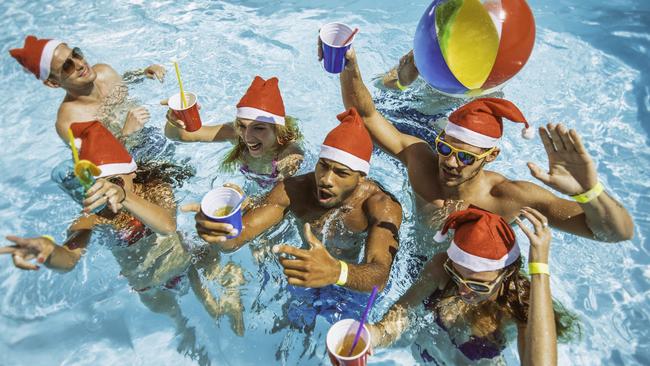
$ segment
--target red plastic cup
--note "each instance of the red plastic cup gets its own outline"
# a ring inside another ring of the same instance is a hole
[[[189,92],[185,92],[185,96],[187,104],[187,108],[183,108],[181,100],[180,93],[176,94],[169,98],[168,103],[169,106],[172,110],[177,119],[181,120],[185,123],[186,131],[193,132],[201,128],[202,124],[198,109],[197,96],[193,93]]]
[[[351,343],[355,336],[359,326],[359,321],[352,319],[343,319],[332,325],[327,334],[326,341],[328,353],[332,365],[341,366],[366,366],[370,354],[371,336],[365,324],[360,336],[359,342],[363,342],[366,344],[361,351],[349,357],[347,355],[350,349],[341,350],[342,345],[346,339]],[[345,354],[339,354],[340,351]]]

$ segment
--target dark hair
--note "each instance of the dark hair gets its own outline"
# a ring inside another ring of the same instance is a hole
[[[155,181],[161,181],[172,185],[172,187],[177,188],[181,187],[186,180],[196,175],[196,170],[187,160],[182,162],[182,165],[167,161],[161,161],[149,160],[138,162],[138,168],[135,173],[134,183],[144,184],[145,183]]]
[[[508,315],[519,324],[526,324],[528,321],[528,316],[530,293],[530,281],[521,270],[523,260],[520,256],[516,261],[504,269],[506,271],[510,273],[504,280],[501,291],[497,297],[496,301],[505,312]],[[577,337],[579,339],[581,336],[581,330],[578,317],[566,309],[560,302],[553,300],[553,308],[555,316],[556,330],[558,339],[563,342],[567,342]]]

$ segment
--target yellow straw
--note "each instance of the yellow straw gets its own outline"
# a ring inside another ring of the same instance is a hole
[[[181,100],[182,104],[182,108],[186,108],[187,107],[187,103],[186,99],[180,74],[180,72],[178,64],[175,60],[174,65],[179,85],[180,91]]]
[[[69,127],[68,132],[69,142],[72,150],[73,156],[73,158],[75,165],[79,162],[79,158],[78,153],[74,140],[74,136],[72,131]]]

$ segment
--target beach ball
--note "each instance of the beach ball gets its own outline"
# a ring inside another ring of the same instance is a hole
[[[420,20],[416,30],[414,42],[414,59],[420,74],[433,88],[445,94],[461,97],[476,96],[489,93],[497,89],[521,70],[527,61],[532,51],[535,38],[535,22],[531,11],[525,0],[434,0],[427,9]]]

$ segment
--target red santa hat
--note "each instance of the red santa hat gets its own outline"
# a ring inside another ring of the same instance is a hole
[[[265,80],[258,76],[256,76],[245,94],[241,99],[237,105],[237,117],[263,122],[285,125],[285,110],[283,101],[278,84],[279,80],[275,77]]]
[[[101,170],[99,177],[103,177],[120,174],[127,174],[136,171],[137,165],[131,156],[122,144],[113,136],[111,132],[98,121],[93,121],[89,122],[73,123],[70,127],[75,138],[75,144],[79,150],[79,158],[82,160],[88,160],[98,166]]]
[[[473,206],[467,209],[450,214],[441,231],[436,234],[435,241],[445,241],[449,230],[454,230],[453,239],[447,253],[450,259],[455,263],[475,272],[493,271],[502,269],[515,262],[520,255],[520,251],[516,241],[515,233],[505,220],[500,216]]]
[[[535,131],[530,127],[522,113],[513,103],[507,100],[498,98],[479,98],[460,107],[449,116],[449,121],[445,129],[445,134],[458,139],[468,144],[483,148],[491,148],[496,146],[503,133],[503,125],[502,118],[504,117],[516,123],[522,123],[526,126],[522,131],[522,136],[526,139],[533,139]]]
[[[345,112],[341,113],[337,117],[341,123],[327,135],[321,149],[319,157],[335,161],[345,165],[353,170],[368,174],[370,166],[370,161],[372,153],[373,145],[370,135],[364,125],[363,121],[355,108],[351,108]]]
[[[45,80],[50,76],[51,63],[56,47],[62,43],[61,41],[52,39],[39,39],[34,36],[30,35],[26,37],[23,48],[11,49],[9,52],[24,68],[35,75],[38,80]]]

